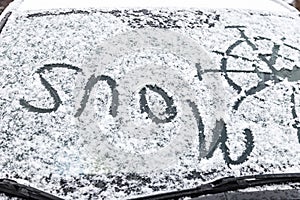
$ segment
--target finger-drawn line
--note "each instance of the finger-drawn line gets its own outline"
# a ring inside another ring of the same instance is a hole
[[[31,105],[28,101],[23,98],[19,100],[20,105],[28,109],[29,112],[48,113],[56,111],[62,103],[60,98],[57,92],[52,86],[42,75],[46,70],[52,70],[55,68],[64,68],[74,70],[77,72],[81,72],[82,71],[80,68],[70,65],[62,63],[57,63],[53,64],[46,64],[35,72],[39,74],[39,75],[41,83],[49,93],[52,98],[53,98],[54,102],[54,106],[51,108],[41,108]]]

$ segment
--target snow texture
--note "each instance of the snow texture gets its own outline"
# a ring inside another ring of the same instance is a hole
[[[233,10],[185,9],[100,9],[36,11],[13,12],[0,35],[0,162],[1,168],[0,177],[13,179],[67,199],[119,199],[159,192],[193,187],[207,181],[230,175],[236,176],[261,173],[300,172],[299,84],[300,74],[300,60],[299,17],[295,14]]]
[[[281,0],[253,0],[249,1],[231,0],[213,0],[215,1],[207,0],[196,1],[190,0],[174,0],[170,1],[166,0],[165,1],[153,0],[139,0],[141,1],[129,0],[125,1],[119,0],[87,0],[83,1],[77,0],[63,0],[65,1],[55,0],[50,1],[44,0],[23,0],[20,10],[39,10],[43,9],[47,10],[51,9],[68,8],[78,9],[87,8],[146,8],[144,7],[153,8],[157,7],[162,8],[162,7],[185,8],[211,8],[218,9],[222,8],[233,9],[248,9],[252,10],[273,11],[289,12],[294,10],[284,2]]]

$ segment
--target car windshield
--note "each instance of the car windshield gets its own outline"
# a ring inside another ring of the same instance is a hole
[[[189,189],[221,178],[271,174],[300,173],[300,126],[299,122],[300,108],[299,82],[300,78],[300,21],[299,14],[285,7],[281,9],[249,10],[237,8],[222,9],[187,7],[111,8],[38,8],[28,9],[28,4],[18,1],[1,15],[0,36],[0,187],[17,187],[30,186],[64,199],[121,199],[172,191]],[[289,183],[284,178],[284,188],[298,188],[297,184]],[[269,186],[274,190],[280,186]],[[266,190],[262,187],[256,190]]]

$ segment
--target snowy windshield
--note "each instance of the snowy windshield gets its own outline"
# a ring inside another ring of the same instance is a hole
[[[67,199],[95,197],[107,199],[117,199],[160,191],[189,188],[219,177],[266,173],[300,172],[300,127],[299,120],[300,110],[299,101],[300,59],[299,16],[290,14],[232,10],[188,9],[152,9],[89,9],[79,10],[25,11],[10,15],[0,35],[0,153],[1,177],[11,178],[47,191]]]

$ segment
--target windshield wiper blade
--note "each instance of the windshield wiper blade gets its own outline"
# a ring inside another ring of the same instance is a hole
[[[300,182],[300,173],[283,173],[281,174],[269,174],[253,175],[237,177],[232,176],[219,179],[199,186],[199,187],[188,189],[157,194],[135,198],[130,199],[133,200],[164,200],[177,199],[185,197],[192,197],[190,198],[198,197],[202,195],[222,193],[225,192],[257,186],[261,186],[271,184],[278,184],[291,183]]]
[[[4,193],[5,195],[13,197],[17,197],[25,199],[36,200],[63,200],[63,199],[37,189],[32,187],[17,183],[16,181],[9,179],[0,179],[0,193]]]

